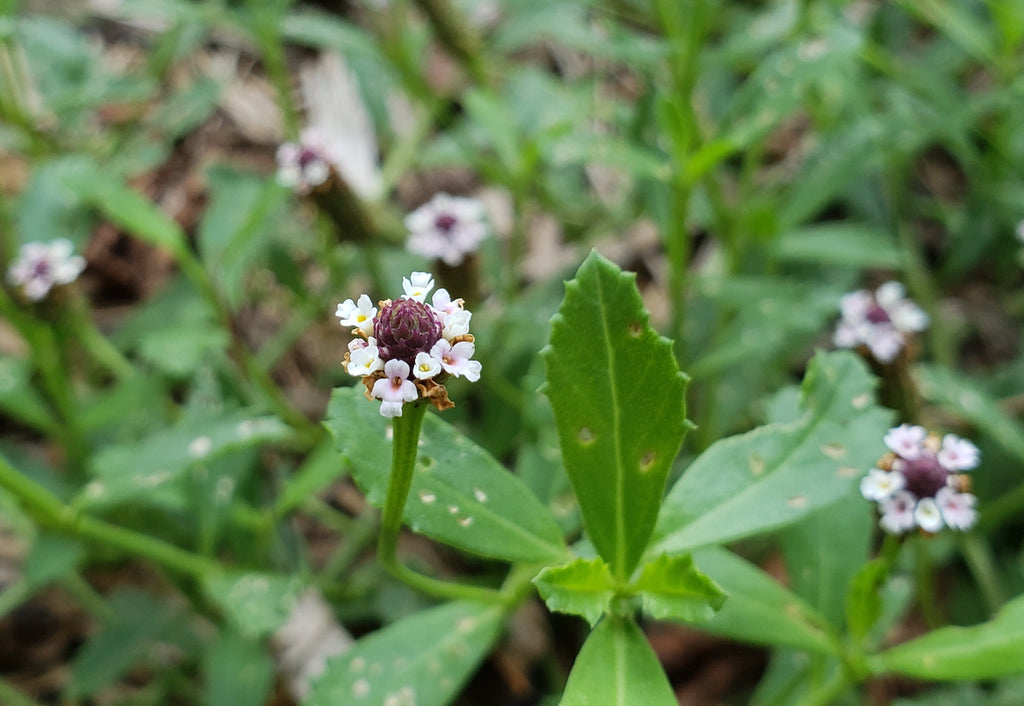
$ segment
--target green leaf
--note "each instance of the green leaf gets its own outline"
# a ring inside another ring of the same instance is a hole
[[[712,580],[697,569],[691,555],[671,556],[663,555],[644,565],[638,578],[631,584],[631,588],[639,592],[644,609],[648,614],[657,619],[678,619],[690,622],[700,622],[710,619],[726,600],[726,593]]]
[[[859,358],[848,351],[818,354],[811,360],[802,388],[804,416],[795,422],[768,425],[716,442],[693,462],[666,497],[658,522],[652,551],[675,553],[714,543],[723,543],[787,525],[848,494],[856,481],[886,452],[882,438],[889,427],[892,413],[873,404],[875,381]]]
[[[304,502],[341,477],[347,470],[338,460],[338,456],[330,439],[325,439],[319,443],[287,480],[274,505],[274,514],[279,517],[300,506]]]
[[[126,590],[113,594],[109,600],[111,618],[76,654],[71,666],[71,679],[67,694],[73,699],[91,694],[115,681],[140,659],[146,656],[149,648],[171,624],[175,620],[180,618],[178,609],[167,603],[159,602],[146,594],[133,590]]]
[[[404,521],[414,531],[471,553],[510,561],[547,562],[564,560],[569,555],[554,517],[518,478],[507,471],[488,453],[434,414],[427,412],[422,428],[418,456],[409,496],[404,511]],[[326,424],[334,436],[337,449],[352,466],[353,476],[371,504],[380,508],[385,500],[391,460],[391,444],[387,437],[389,421],[379,414],[379,404],[367,402],[360,387],[335,389],[329,406]]]
[[[220,607],[239,634],[250,639],[259,639],[274,631],[287,619],[303,585],[299,577],[250,572],[229,571],[203,577],[202,586],[208,596]]]
[[[560,706],[675,706],[677,702],[664,672],[643,633],[632,620],[609,615],[605,618],[589,636],[577,657],[567,682]]]
[[[419,706],[445,706],[452,703],[469,675],[491,648],[501,630],[504,614],[502,607],[457,601],[418,613],[359,640],[349,651],[329,661],[325,673],[314,682],[312,693],[304,702],[304,706],[335,706],[339,704],[415,704]]]
[[[239,704],[265,704],[274,679],[274,664],[264,647],[232,630],[225,630],[203,655],[203,667],[205,675],[202,703],[211,706],[235,706]]]
[[[178,425],[161,431],[138,442],[107,447],[96,454],[89,465],[95,479],[86,486],[76,502],[80,506],[111,505],[141,496],[151,496],[155,490],[168,486],[179,480],[184,472],[200,463],[207,463],[241,449],[263,445],[288,438],[290,429],[274,416],[254,416],[253,411],[243,409],[214,415],[188,418]]]
[[[873,507],[856,490],[847,496],[806,516],[803,520],[784,529],[780,536],[781,547],[785,561],[790,588],[822,613],[832,625],[841,626],[845,613],[844,602],[851,579],[868,557],[874,526]]]
[[[593,627],[605,612],[609,610],[617,586],[607,564],[600,558],[588,559],[577,559],[564,565],[545,568],[533,579],[533,583],[551,611],[583,616]]]
[[[58,426],[49,410],[45,401],[36,391],[30,382],[31,366],[28,360],[3,355],[0,359],[0,411],[12,418],[41,430],[56,434]]]
[[[269,239],[275,232],[281,209],[289,192],[270,179],[221,167],[209,169],[210,202],[199,225],[199,237],[200,251],[207,270],[212,273],[232,304],[237,305],[244,293],[244,278],[251,271],[253,263],[264,252]]]
[[[587,533],[600,555],[611,565],[613,574],[622,580],[630,575],[643,554],[654,526],[670,467],[690,423],[685,418],[685,376],[678,369],[670,343],[651,328],[632,274],[623,273],[613,264],[593,251],[567,286],[565,298],[553,321],[551,343],[543,353],[547,367],[546,393],[552,403],[565,466],[580,506]]]
[[[810,606],[763,571],[735,554],[721,547],[707,547],[693,552],[694,561],[725,591],[728,598],[711,619],[698,625],[699,629],[744,641],[767,645],[795,647],[812,651],[832,653],[836,650],[837,640],[830,632],[825,619]]]
[[[787,231],[775,241],[776,254],[781,259],[789,262],[839,266],[859,269],[872,267],[898,270],[902,268],[903,256],[891,235],[877,228],[851,222],[830,222]]]
[[[23,578],[30,587],[38,588],[64,576],[74,570],[86,553],[82,543],[64,536],[45,533],[37,536],[34,541],[25,565]]]
[[[916,371],[922,395],[929,401],[956,415],[969,421],[998,443],[1019,461],[1024,462],[1024,427],[1000,409],[998,402],[979,385],[971,381],[960,372],[936,366],[918,366]]]
[[[968,627],[944,627],[897,646],[869,659],[868,666],[876,674],[894,672],[922,679],[947,681],[989,679],[1024,673],[1024,595],[1006,604],[991,621]]]

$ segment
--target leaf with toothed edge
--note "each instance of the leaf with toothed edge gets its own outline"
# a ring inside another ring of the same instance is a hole
[[[457,601],[422,611],[360,639],[350,650],[328,662],[325,672],[314,681],[311,694],[303,702],[303,706],[335,706],[341,704],[352,706],[386,704],[426,706],[444,706],[453,703],[463,684],[476,666],[490,650],[500,634],[505,615],[504,607]]]
[[[650,553],[674,553],[708,545],[728,542],[787,525],[846,495],[886,451],[882,438],[891,425],[892,413],[874,404],[875,379],[856,355],[846,351],[819,353],[811,360],[802,387],[803,417],[788,423],[768,425],[716,442],[691,464],[665,497]]]
[[[632,274],[622,272],[613,264],[593,251],[566,287],[565,298],[553,321],[550,345],[542,352],[547,366],[546,393],[552,403],[564,463],[581,510],[587,534],[616,577],[625,581],[643,554],[654,527],[670,467],[689,425],[685,417],[685,389],[688,378],[679,371],[670,342],[651,328]]]
[[[508,471],[487,452],[428,410],[423,422],[411,488],[402,519],[413,531],[471,553],[492,558],[528,562],[560,562],[568,558],[569,554],[556,519],[518,477]],[[385,499],[391,464],[390,421],[379,414],[379,403],[368,402],[360,387],[335,389],[330,402],[325,424],[334,436],[336,448],[351,465],[353,477],[372,505],[381,507]]]
[[[609,608],[616,592],[616,583],[610,572],[608,565],[600,558],[578,559],[560,566],[545,567],[533,580],[538,591],[551,611],[578,615],[585,618],[592,628]]]

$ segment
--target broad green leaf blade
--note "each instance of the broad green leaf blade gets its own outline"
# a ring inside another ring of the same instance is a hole
[[[457,601],[418,613],[359,640],[348,652],[328,662],[326,671],[314,682],[311,695],[303,702],[304,706],[336,706],[340,704],[415,704],[419,706],[444,706],[453,703],[463,684],[499,636],[504,616],[502,607]]]
[[[577,657],[570,674],[560,706],[675,706],[677,702],[664,672],[644,635],[633,621],[615,616],[607,616],[589,636]]]
[[[790,588],[817,609],[832,625],[841,626],[845,615],[844,605],[848,586],[858,568],[867,560],[875,521],[872,506],[856,490],[847,496],[810,514],[800,521],[783,530],[780,537]]]
[[[802,390],[805,415],[794,423],[770,424],[716,443],[693,462],[666,497],[655,533],[652,551],[675,553],[710,544],[723,543],[787,525],[849,493],[856,482],[886,451],[882,438],[890,425],[891,412],[873,404],[875,381],[859,358],[850,352],[819,353],[811,360]]]
[[[28,360],[3,355],[0,359],[0,411],[14,419],[53,435],[58,434],[60,428],[47,406],[46,402],[29,382],[32,370]]]
[[[923,679],[947,681],[989,679],[1024,673],[1024,595],[1006,604],[991,621],[968,627],[944,627],[890,649],[870,659],[867,666],[876,674],[894,672]]]
[[[203,577],[202,584],[206,593],[224,612],[233,628],[246,638],[258,639],[274,631],[286,620],[303,586],[299,577],[250,572],[229,571]]]
[[[694,562],[723,589],[728,597],[720,609],[710,620],[697,624],[699,629],[744,641],[775,646],[788,646],[819,652],[834,652],[838,644],[836,638],[831,634],[823,617],[801,599],[781,585],[762,570],[722,547],[707,547],[693,552]]]
[[[569,554],[553,515],[520,480],[504,468],[490,455],[433,413],[428,411],[423,424],[416,467],[404,513],[404,521],[414,531],[471,553],[511,561],[536,562],[555,562],[565,560]],[[381,508],[385,498],[391,460],[391,444],[388,438],[389,421],[379,414],[379,405],[367,402],[360,387],[335,389],[328,409],[326,425],[334,435],[337,449],[351,464],[355,479],[371,504]]]
[[[809,226],[784,233],[774,243],[778,258],[789,262],[809,263],[819,266],[824,264],[849,268],[879,267],[896,270],[902,269],[903,256],[890,234],[880,229],[851,222],[834,222]]]
[[[551,611],[583,616],[593,627],[608,609],[615,595],[616,583],[606,563],[601,558],[589,559],[577,559],[567,564],[543,569],[533,580],[538,592]]]
[[[33,589],[41,587],[64,576],[76,568],[85,555],[85,548],[79,541],[62,535],[42,533],[36,536],[24,568],[24,580]]]
[[[265,704],[274,678],[274,664],[264,647],[232,630],[225,630],[203,655],[203,667],[205,675],[202,703],[208,706],[235,706],[239,704]]]
[[[669,469],[689,425],[686,419],[684,394],[687,378],[678,369],[670,343],[651,328],[632,274],[625,273],[593,251],[567,286],[565,298],[553,322],[551,342],[543,353],[547,367],[546,394],[552,402],[564,463],[580,507],[587,533],[600,555],[611,565],[613,574],[621,580],[628,577],[644,553],[656,520]]]
[[[726,593],[712,580],[697,569],[690,554],[676,556],[663,555],[643,566],[639,578],[630,586],[640,594],[644,610],[655,619],[678,619],[690,622],[700,622],[710,619],[726,600]]]
[[[146,594],[133,590],[123,590],[110,597],[111,618],[76,654],[71,666],[71,679],[67,694],[73,699],[91,694],[115,681],[140,659],[146,655],[149,647],[173,621],[180,618],[178,609],[170,604],[157,601]]]

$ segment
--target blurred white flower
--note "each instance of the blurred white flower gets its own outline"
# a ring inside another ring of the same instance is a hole
[[[405,226],[411,233],[406,245],[410,251],[424,257],[437,259],[452,267],[461,264],[467,254],[476,251],[480,243],[488,235],[488,227],[485,220],[485,207],[479,199],[452,196],[446,193],[438,193],[429,201],[405,217]]]
[[[288,142],[279,146],[276,155],[278,167],[276,177],[278,182],[284,186],[294,189],[299,194],[306,194],[327,181],[332,167],[338,159],[318,129],[306,128],[301,132],[298,143]]]
[[[85,260],[81,257],[73,254],[74,246],[68,239],[58,239],[48,242],[30,242],[22,246],[16,259],[10,266],[7,273],[8,280],[12,285],[20,286],[27,297],[34,301],[42,300],[54,286],[71,283],[85,268]]]
[[[864,345],[878,361],[889,364],[906,344],[908,335],[925,329],[928,324],[928,316],[917,304],[905,297],[905,291],[902,284],[890,281],[882,285],[873,293],[867,290],[860,290],[843,296],[840,301],[841,317],[834,335],[834,345],[843,348],[853,348]]]

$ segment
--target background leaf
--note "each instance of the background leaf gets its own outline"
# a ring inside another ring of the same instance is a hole
[[[272,632],[283,623],[288,616],[303,584],[297,576],[288,576],[251,572],[230,571],[202,577],[204,591],[224,612],[233,626],[242,636],[254,639],[260,638]]]
[[[550,512],[520,480],[504,468],[488,453],[431,412],[424,420],[412,486],[404,511],[404,522],[414,531],[472,553],[512,561],[540,562],[564,560],[568,555],[558,526]],[[331,399],[325,423],[334,436],[338,451],[351,463],[354,477],[372,505],[383,506],[390,471],[391,445],[387,440],[388,420],[380,415],[378,404],[367,402],[360,388],[336,388]]]
[[[885,452],[883,437],[891,422],[891,412],[873,404],[875,381],[859,358],[850,352],[818,353],[809,364],[802,390],[805,413],[802,419],[788,424],[770,424],[716,443],[693,462],[665,498],[651,551],[679,552],[708,544],[726,542],[791,523],[847,494],[855,483]]]
[[[445,706],[452,703],[468,676],[489,650],[499,635],[504,615],[503,608],[474,603],[457,602],[444,605],[420,612],[359,640],[348,652],[330,661],[324,674],[314,682],[312,694],[304,701],[304,706],[332,706],[357,703],[376,704],[394,703],[398,704],[413,703],[419,706]]]
[[[544,352],[547,369],[546,393],[552,402],[565,466],[580,506],[586,530],[596,549],[620,579],[628,577],[642,555],[653,529],[669,469],[688,427],[684,398],[686,378],[678,369],[670,343],[651,328],[632,274],[625,273],[593,251],[567,286],[565,298],[553,322],[550,346]]]
[[[571,671],[560,706],[667,706],[675,706],[677,702],[662,668],[644,635],[633,621],[614,616],[607,616],[590,635],[578,655]]]
[[[616,584],[607,564],[601,558],[577,559],[567,564],[544,568],[532,581],[550,610],[583,616],[593,627],[608,609],[615,594]]]
[[[260,704],[265,703],[274,679],[274,665],[264,646],[229,629],[221,632],[219,638],[208,647],[203,656],[205,678],[202,703],[212,706],[235,706],[239,704]]]
[[[1024,595],[1006,604],[991,621],[968,627],[945,627],[892,648],[869,660],[868,664],[874,673],[895,672],[923,679],[948,681],[959,680],[993,679],[1004,676],[1024,673]]]
[[[805,602],[756,566],[722,547],[707,547],[693,552],[694,560],[725,592],[728,597],[718,612],[709,620],[696,625],[699,629],[745,641],[776,646],[790,646],[818,652],[833,652],[836,645],[835,637],[831,635],[824,618]]]

